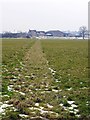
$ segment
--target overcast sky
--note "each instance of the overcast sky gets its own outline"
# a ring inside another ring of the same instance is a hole
[[[0,31],[10,31],[14,32],[21,31],[27,31],[30,29],[43,30],[47,31],[48,30],[59,30],[63,31],[70,30],[78,30],[80,26],[84,25],[87,26],[88,26],[88,1],[90,0],[0,0],[0,15],[1,13],[0,20]]]

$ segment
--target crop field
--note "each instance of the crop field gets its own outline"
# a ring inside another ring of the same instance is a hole
[[[42,39],[38,40],[34,39],[3,39],[2,42],[2,88],[0,94],[1,98],[0,103],[0,118],[2,118],[2,120],[88,120],[90,119],[89,112],[90,108],[89,107],[89,93],[88,95],[89,88],[88,84],[89,80],[88,75],[88,41],[86,40],[46,40]]]

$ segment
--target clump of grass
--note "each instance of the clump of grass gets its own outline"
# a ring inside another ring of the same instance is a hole
[[[19,113],[20,112],[14,111],[7,111],[4,117],[2,115],[2,120],[20,120]]]

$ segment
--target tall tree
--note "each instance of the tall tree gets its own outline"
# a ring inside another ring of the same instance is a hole
[[[84,40],[85,37],[85,34],[87,30],[87,27],[85,26],[81,26],[79,29],[80,32]]]

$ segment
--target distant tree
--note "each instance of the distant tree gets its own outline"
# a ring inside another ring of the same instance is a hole
[[[80,32],[84,40],[85,37],[85,34],[87,30],[87,27],[85,26],[81,26],[79,29]]]

